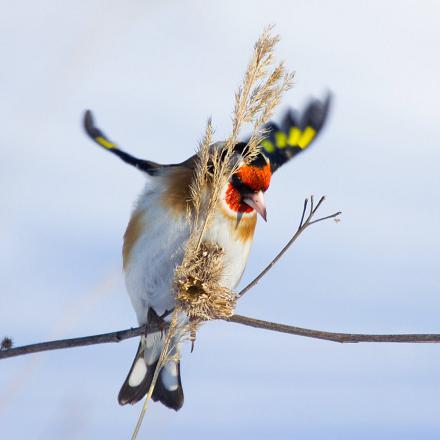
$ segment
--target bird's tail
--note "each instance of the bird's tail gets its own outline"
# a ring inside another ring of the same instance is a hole
[[[118,400],[121,405],[129,404],[135,404],[145,396],[149,390],[166,337],[166,330],[149,333],[150,334],[142,337],[135,357],[131,368],[118,396]],[[159,401],[168,407],[177,411],[182,407],[184,400],[184,396],[181,382],[180,371],[180,363],[178,359],[178,344],[174,345],[172,340],[170,352],[171,359],[163,366],[158,377],[152,396],[153,401]]]

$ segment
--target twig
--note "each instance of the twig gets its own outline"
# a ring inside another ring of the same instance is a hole
[[[425,343],[440,343],[440,334],[357,334],[323,331],[276,323],[257,319],[239,315],[232,315],[227,321],[256,328],[324,340],[343,343],[374,342]],[[115,343],[141,335],[145,333],[145,326],[127,329],[114,332],[83,337],[51,341],[12,348],[0,351],[0,359],[4,359],[29,354],[46,351],[109,343]],[[158,326],[150,326],[148,330],[155,331],[159,330]]]
[[[143,325],[142,327],[133,328],[107,333],[68,339],[57,340],[32,344],[0,350],[0,359],[46,351],[85,346],[108,343],[115,343],[144,334],[145,329]],[[150,326],[151,331],[155,331],[159,330],[158,326]]]
[[[341,214],[341,212],[337,212],[328,216],[327,216],[311,221],[319,208],[325,199],[325,195],[321,197],[315,208],[314,205],[314,198],[312,194],[310,197],[310,207],[309,214],[304,222],[304,219],[308,204],[308,199],[305,199],[300,223],[296,232],[285,246],[261,273],[238,293],[238,297],[240,298],[248,291],[258,283],[280,259],[287,251],[290,247],[307,228],[311,225],[327,219],[335,218]]]
[[[440,334],[363,334],[341,333],[323,331],[298,327],[261,320],[239,315],[233,315],[228,321],[257,328],[307,337],[335,342],[344,343],[374,342],[403,343],[440,343]]]
[[[303,223],[307,207],[308,203],[308,199],[306,198],[304,201],[303,211],[302,214],[299,226],[298,225],[298,230],[300,229]]]

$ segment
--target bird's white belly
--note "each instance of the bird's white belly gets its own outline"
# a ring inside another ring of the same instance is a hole
[[[139,323],[144,324],[147,320],[148,308],[152,307],[159,316],[174,307],[174,297],[172,293],[173,278],[175,269],[181,262],[183,258],[185,245],[189,235],[188,225],[184,217],[178,218],[165,210],[160,204],[158,194],[147,194],[142,201],[141,213],[142,231],[133,246],[127,263],[125,267],[125,280],[127,289]]]
[[[231,228],[230,219],[224,216],[221,212],[217,212],[210,227],[206,232],[205,241],[218,244],[224,250],[224,272],[220,283],[225,287],[232,289],[236,287],[240,280],[244,271],[248,258],[253,239],[245,241],[239,240],[231,233]]]
[[[182,261],[187,240],[189,236],[189,229],[187,221],[184,215],[176,216],[161,206],[158,193],[148,193],[143,196],[142,202],[136,210],[141,210],[142,231],[132,248],[125,269],[125,276],[126,286],[139,323],[143,324],[147,322],[148,308],[152,307],[159,316],[173,308],[175,303],[173,288],[173,281],[175,269]],[[237,285],[241,278],[248,258],[252,240],[242,241],[236,239],[231,232],[230,220],[218,212],[214,217],[205,234],[204,241],[217,244],[224,250],[224,274],[221,281],[224,287],[232,289]]]

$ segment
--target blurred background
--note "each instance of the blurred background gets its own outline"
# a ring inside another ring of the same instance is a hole
[[[266,25],[273,22],[282,39],[276,52],[296,74],[294,88],[286,95],[277,117],[288,107],[302,108],[310,97],[323,97],[328,89],[334,93],[334,103],[327,127],[312,148],[276,173],[267,196],[269,223],[259,223],[253,250],[242,284],[251,280],[285,243],[297,226],[304,198],[311,194],[328,196],[321,214],[343,211],[341,223],[325,222],[310,228],[275,268],[238,305],[237,313],[321,330],[382,333],[440,332],[440,252],[439,101],[439,3],[432,1],[332,1],[119,2],[94,0],[86,2],[1,2],[0,137],[0,192],[2,211],[0,219],[0,336],[11,335],[16,345],[118,330],[136,325],[135,316],[125,292],[121,270],[121,239],[134,202],[145,181],[142,175],[92,144],[82,131],[81,120],[85,108],[94,110],[98,123],[112,139],[137,156],[165,163],[182,161],[194,151],[211,114],[219,141],[230,132],[234,93],[244,73],[255,40]],[[382,344],[342,345],[269,332],[215,321],[201,328],[193,355],[186,346],[181,364],[186,403],[178,414],[154,403],[147,413],[139,438],[211,438],[388,439],[439,438],[439,345]],[[116,397],[139,343],[134,339],[122,343],[43,353],[0,362],[0,422],[3,439],[129,439],[141,407],[119,407]]]

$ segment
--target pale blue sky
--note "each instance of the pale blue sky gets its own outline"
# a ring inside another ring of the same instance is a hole
[[[241,314],[324,330],[360,332],[440,332],[439,309],[440,134],[439,117],[440,87],[438,3],[427,1],[353,2],[349,1],[129,2],[94,1],[71,3],[49,1],[1,2],[0,137],[0,199],[4,208],[0,220],[0,335],[10,334],[17,344],[110,331],[137,324],[125,292],[120,267],[121,239],[132,205],[143,184],[143,176],[91,144],[79,125],[84,108],[94,109],[100,125],[127,150],[139,156],[165,163],[183,160],[193,152],[211,114],[219,141],[229,132],[234,92],[244,72],[254,42],[264,26],[273,22],[282,39],[277,53],[296,74],[295,87],[287,94],[277,115],[287,106],[302,107],[309,98],[333,90],[335,101],[328,127],[312,149],[278,172],[267,195],[269,223],[259,224],[253,251],[243,282],[250,280],[289,238],[298,222],[303,199],[310,194],[328,196],[322,214],[343,210],[341,223],[327,222],[307,231],[281,262],[237,307]],[[186,348],[181,366],[186,402],[179,414],[153,404],[144,421],[141,438],[211,438],[386,439],[439,438],[440,426],[438,412],[440,347],[435,345],[342,345],[265,332],[225,323],[211,323],[202,328],[193,355]],[[141,407],[119,407],[115,398],[132,360],[138,341],[133,340],[119,344],[41,354],[0,362],[0,422],[4,439],[63,439],[129,438]]]

